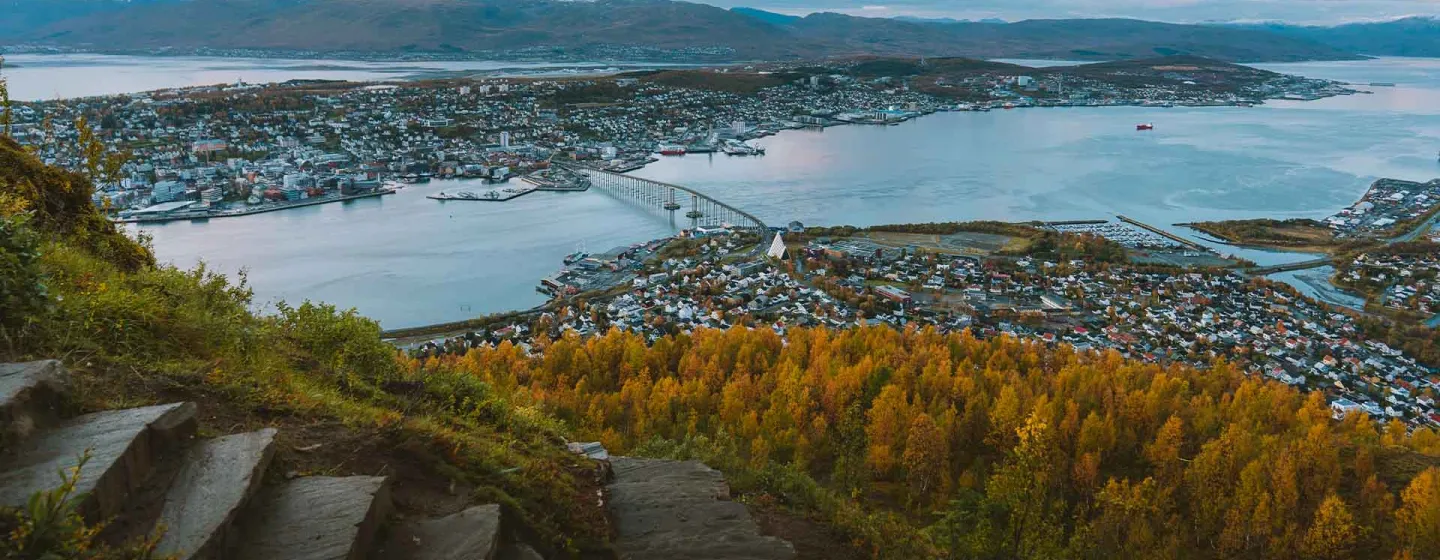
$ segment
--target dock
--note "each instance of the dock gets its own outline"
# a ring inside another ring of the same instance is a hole
[[[472,191],[461,191],[453,194],[444,192],[429,195],[425,198],[442,201],[468,201],[505,202],[526,195],[541,189],[533,186],[524,188],[499,190],[493,190],[482,193],[476,193]]]
[[[1193,250],[1203,252],[1211,252],[1210,249],[1194,241],[1182,237],[1172,233],[1138,221],[1123,215],[1116,215],[1116,219],[1131,225],[1145,230],[1173,241]]]

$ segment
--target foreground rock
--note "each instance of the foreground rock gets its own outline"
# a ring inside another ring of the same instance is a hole
[[[410,523],[396,528],[383,552],[383,558],[389,560],[491,560],[496,557],[501,525],[501,511],[498,503],[473,507],[456,514],[441,518]]]
[[[390,510],[389,482],[386,477],[305,477],[265,490],[243,519],[244,529],[237,560],[362,560],[368,552],[377,529]]]
[[[169,489],[157,526],[166,529],[155,551],[162,556],[174,555],[180,560],[215,557],[224,540],[224,533],[259,487],[273,454],[276,429],[267,429],[256,432],[232,435],[207,441],[187,451],[179,473]]]
[[[0,448],[6,448],[29,437],[37,427],[47,425],[60,416],[57,409],[61,398],[69,387],[69,373],[56,359],[32,362],[0,364],[0,421],[4,426],[4,433],[0,437]]]
[[[90,457],[81,472],[74,491],[85,496],[81,509],[90,519],[103,519],[120,511],[127,495],[147,479],[162,449],[193,436],[196,425],[196,406],[192,403],[176,403],[133,409],[102,412],[77,417],[63,422],[50,429],[42,430],[10,450],[0,463],[0,505],[22,507],[34,492],[51,489],[61,484],[60,473],[79,465],[82,456],[89,451]]]
[[[617,533],[616,549],[621,560],[789,560],[796,556],[793,547],[785,540],[763,536],[744,505],[729,500],[729,489],[720,473],[698,462],[614,457],[611,461],[614,474],[608,505],[616,523]]]

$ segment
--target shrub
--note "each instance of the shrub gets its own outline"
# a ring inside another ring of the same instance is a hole
[[[13,346],[13,341],[47,309],[48,293],[40,262],[41,255],[39,238],[28,226],[24,217],[0,217],[0,339],[8,346]]]

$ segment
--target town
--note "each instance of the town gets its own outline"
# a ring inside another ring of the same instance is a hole
[[[15,104],[14,138],[32,148],[44,161],[84,173],[101,186],[94,202],[124,222],[234,216],[388,193],[401,183],[453,177],[493,183],[534,175],[558,160],[591,162],[622,172],[643,166],[658,154],[715,153],[746,157],[764,152],[746,141],[788,129],[853,124],[889,125],[938,111],[1084,106],[1254,105],[1272,99],[1311,99],[1357,92],[1341,83],[1283,75],[1192,57],[1056,68],[1033,68],[965,59],[849,60],[638,72],[605,77],[452,79],[391,83],[296,81],[272,85],[239,83],[75,100]],[[466,198],[505,199],[467,191]]]
[[[1222,359],[1254,375],[1326,394],[1336,417],[1361,411],[1378,420],[1399,420],[1411,426],[1440,426],[1440,410],[1435,407],[1440,371],[1365,331],[1350,314],[1307,298],[1288,286],[1219,266],[1173,266],[1155,258],[1155,252],[1193,253],[1119,222],[1080,224],[939,224],[870,228],[778,228],[776,241],[762,256],[751,250],[757,240],[747,232],[688,231],[678,237],[645,245],[655,255],[648,260],[604,261],[604,266],[630,273],[603,291],[569,291],[550,305],[451,336],[413,338],[407,347],[419,357],[508,342],[528,347],[535,336],[593,335],[614,327],[642,333],[649,341],[702,328],[767,328],[783,337],[789,328],[886,324],[898,328],[968,329],[979,337],[1012,336],[1038,339],[1083,350],[1110,351],[1148,362],[1191,364],[1206,367]]]

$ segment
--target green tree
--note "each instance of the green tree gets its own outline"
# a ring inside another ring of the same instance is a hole
[[[0,133],[6,136],[12,136],[13,117],[12,114],[12,104],[9,93],[7,81],[3,75],[4,57],[0,55]]]
[[[87,177],[93,184],[102,182],[101,172],[105,164],[105,147],[83,115],[76,119],[74,124],[79,136],[78,145],[82,155]]]

